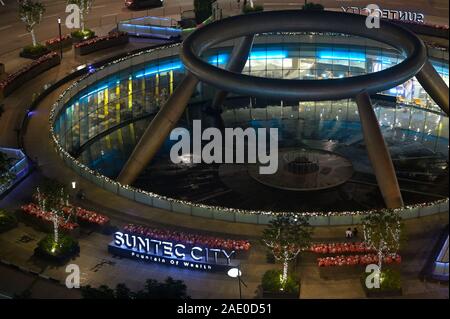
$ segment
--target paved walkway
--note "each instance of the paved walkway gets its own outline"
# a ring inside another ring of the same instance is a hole
[[[106,250],[112,236],[82,231],[80,238],[81,254],[70,262],[79,265],[82,273],[81,283],[96,286],[103,284],[114,286],[118,283],[124,282],[134,290],[142,289],[146,278],[162,280],[168,276],[186,281],[188,292],[193,298],[237,298],[237,282],[222,273],[212,274],[157,265],[144,264],[138,261],[113,257]],[[448,221],[448,213],[418,219],[405,221],[408,241],[401,253],[403,257],[402,271],[405,297],[412,298],[448,298],[448,287],[432,283],[423,283],[417,277],[423,266],[431,248],[437,239],[440,230]],[[294,271],[300,275],[302,285],[301,298],[365,298],[358,278],[364,269],[347,267],[331,269],[318,268],[316,261],[317,256],[312,254],[304,254],[299,265]],[[0,259],[19,266],[29,271],[64,282],[66,274],[64,266],[51,266],[34,257],[33,252],[36,244],[45,234],[21,223],[19,227],[0,235]],[[252,248],[248,259],[242,263],[243,278],[249,287],[243,290],[244,298],[253,298],[257,296],[261,277],[266,270],[282,266],[266,263],[265,251],[256,238],[251,238]],[[24,181],[3,200],[0,206],[14,212],[21,205],[30,201],[32,192],[41,181],[43,176],[36,171]],[[17,293],[24,287],[29,287],[29,282],[17,275],[9,277],[0,276],[0,293]],[[343,227],[317,228],[314,237],[314,241],[343,241]],[[113,225],[120,227],[130,221],[161,227],[166,227],[160,223],[156,225],[145,220],[139,220],[112,210],[104,210],[100,207],[96,207],[98,211],[111,216]],[[48,295],[39,290],[34,293],[34,286],[31,287],[34,294],[41,297],[49,297],[64,286],[60,285]],[[73,298],[77,297],[76,293],[70,291],[61,295],[62,297]],[[20,281],[16,289],[11,288],[15,280]],[[48,282],[49,288],[56,284]],[[40,282],[44,280],[35,278]]]

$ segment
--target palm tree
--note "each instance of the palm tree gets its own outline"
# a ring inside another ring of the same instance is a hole
[[[78,6],[80,15],[80,23],[81,31],[84,32],[85,30],[85,16],[89,13],[91,9],[93,4],[93,0],[67,0],[67,4],[74,4]]]
[[[37,46],[36,35],[35,37],[34,27],[40,23],[43,15],[45,11],[45,6],[41,3],[37,1],[33,2],[32,0],[19,0],[19,15],[21,20],[25,23],[26,29],[31,34],[33,46]]]
[[[282,261],[283,265],[283,271],[281,281],[281,286],[283,287],[287,280],[289,262],[297,257],[301,250],[309,246],[311,239],[312,231],[306,217],[304,216],[288,215],[278,215],[276,218],[271,220],[268,228],[263,231],[263,236],[262,240],[265,245],[270,248],[275,258]]]

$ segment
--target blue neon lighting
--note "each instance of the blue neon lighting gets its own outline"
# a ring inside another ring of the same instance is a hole
[[[106,85],[104,86],[103,86],[97,89],[90,92],[89,92],[81,97],[80,96],[80,100],[86,97],[99,92],[108,88],[108,86]]]
[[[287,52],[283,50],[256,50],[251,52],[249,56],[249,60],[256,60],[277,59],[282,59],[287,57]],[[216,65],[220,64],[224,64],[228,61],[229,57],[229,54],[219,54],[209,58],[208,61],[210,64],[214,64]]]
[[[445,76],[449,76],[449,69],[446,67],[437,63],[432,63],[433,67],[435,68],[437,72]]]
[[[321,59],[340,60],[345,60],[354,61],[365,62],[366,58],[365,53],[361,52],[348,51],[340,50],[319,50],[317,53],[317,57]]]
[[[121,26],[132,28],[136,28],[138,29],[151,31],[152,30],[159,30],[177,32],[181,32],[181,29],[179,29],[168,27],[153,26],[147,25],[137,25],[125,23]],[[141,31],[140,31],[141,33],[143,32]]]
[[[182,68],[182,63],[180,62],[173,62],[171,63],[163,64],[149,69],[149,70],[144,73],[137,73],[139,74],[135,75],[135,78],[141,78],[141,77],[155,74],[163,72],[167,72],[173,70],[179,69]]]
[[[251,51],[249,58],[249,60],[256,60],[275,59],[282,59],[287,57],[287,52],[283,50],[269,50],[265,51]]]
[[[225,64],[227,62],[228,58],[228,54],[219,54],[214,56],[210,58],[209,58],[208,62],[211,64],[215,64],[216,65],[221,64]]]

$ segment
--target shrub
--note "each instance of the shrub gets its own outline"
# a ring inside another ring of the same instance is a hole
[[[78,241],[71,237],[63,234],[59,234],[59,240],[58,244],[55,243],[53,234],[49,234],[40,241],[39,241],[37,249],[39,254],[45,257],[49,257],[50,259],[54,259],[59,260],[70,257],[79,251],[79,246]]]
[[[94,37],[95,36],[95,32],[91,30],[87,29],[83,30],[85,31],[79,30],[75,31],[71,33],[71,37],[81,41],[84,40],[86,40]]]
[[[23,48],[22,53],[32,55],[42,55],[48,53],[49,51],[45,46],[41,44],[38,44],[34,46],[33,45],[29,45]]]
[[[17,218],[13,215],[6,212],[7,211],[0,210],[0,233],[11,229],[17,226]]]
[[[399,271],[391,269],[384,269],[386,270],[382,270],[381,275],[380,288],[378,289],[369,289],[371,290],[375,290],[383,292],[390,291],[400,290],[401,288],[401,275]],[[370,273],[364,273],[362,277],[363,285],[364,288],[365,286],[366,288],[365,281],[367,277]]]
[[[281,278],[282,274],[281,270],[267,270],[263,276],[262,281],[262,287],[264,291],[271,292],[278,292],[283,291],[287,293],[295,293],[299,291],[299,283],[298,279],[291,275],[288,275],[287,280],[283,288],[281,285]]]
[[[262,5],[256,4],[252,7],[250,5],[246,5],[243,9],[243,13],[246,14],[255,12],[259,12],[264,11],[264,7]]]
[[[118,284],[115,289],[113,289],[105,285],[99,286],[97,289],[88,285],[81,288],[82,297],[85,299],[191,299],[186,293],[187,288],[183,281],[179,280],[175,280],[168,276],[164,282],[159,282],[153,279],[147,279],[145,283],[145,288],[136,292],[132,292],[125,284]]]

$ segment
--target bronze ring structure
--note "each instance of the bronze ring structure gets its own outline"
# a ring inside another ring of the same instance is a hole
[[[366,28],[366,16],[353,14],[323,11],[317,12],[294,10],[253,13],[227,18],[199,28],[184,40],[180,53],[181,58],[188,72],[184,79],[147,128],[117,179],[121,184],[131,184],[155,155],[182,114],[195,87],[200,80],[218,89],[215,100],[223,100],[224,92],[281,99],[296,99],[302,101],[315,101],[354,98],[358,107],[366,147],[381,193],[388,208],[395,208],[403,206],[403,201],[392,161],[370,101],[370,94],[381,92],[397,86],[416,76],[422,86],[447,115],[449,107],[448,87],[428,60],[427,48],[421,39],[407,29],[384,20],[380,21],[380,28]],[[400,63],[387,69],[374,73],[346,78],[319,80],[298,80],[266,78],[246,75],[239,72],[247,61],[254,35],[272,32],[323,32],[341,33],[371,39],[385,44],[399,51],[406,58]],[[235,38],[242,40],[237,44],[226,69],[221,69],[206,62],[200,57],[204,52],[216,45]]]
[[[361,15],[333,12],[312,12],[289,10],[287,11],[274,11],[234,16],[205,26],[195,31],[183,42],[180,54],[182,60],[187,69],[201,81],[226,91],[254,96],[261,96],[277,98],[290,98],[308,101],[331,100],[347,98],[353,98],[363,90],[371,94],[387,90],[405,82],[413,77],[420,71],[427,61],[427,50],[423,41],[410,31],[404,28],[386,21],[381,21],[380,28],[367,28],[365,24],[366,17]],[[270,32],[327,32],[342,33],[367,38],[381,42],[396,49],[405,56],[405,60],[391,68],[370,74],[339,79],[315,80],[297,80],[265,78],[235,73],[214,66],[201,59],[201,54],[216,44],[239,37]]]

